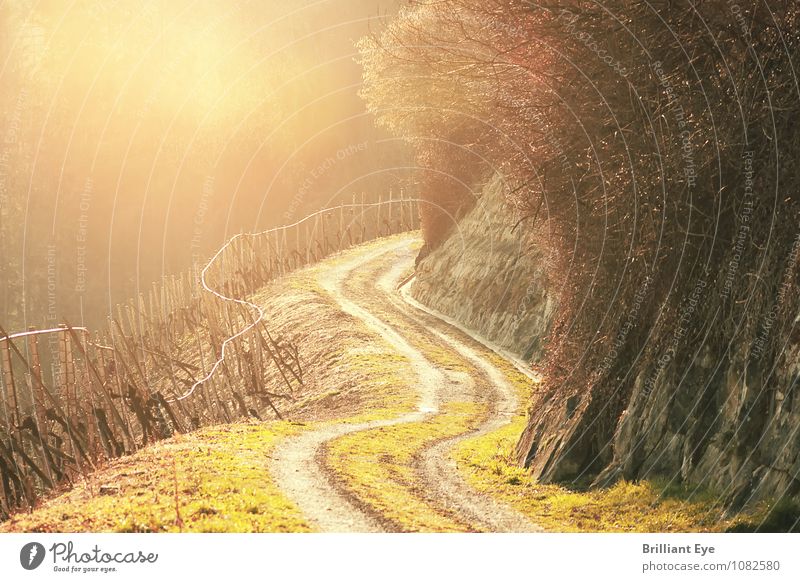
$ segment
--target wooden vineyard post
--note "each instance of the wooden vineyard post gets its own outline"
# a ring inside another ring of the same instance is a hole
[[[276,259],[278,264],[278,271],[279,277],[283,277],[284,273],[283,254],[281,235],[282,234],[280,231],[276,231],[275,236]]]
[[[375,231],[372,236],[369,237],[369,240],[375,240],[381,236],[381,204],[380,202],[381,198],[378,194],[378,201],[368,203],[369,207],[372,211],[372,218],[371,222],[375,225]]]
[[[340,203],[339,208],[339,226],[337,235],[338,245],[337,252],[341,251],[344,247],[344,205]]]
[[[388,234],[395,234],[393,226],[393,210],[394,202],[393,189],[390,189],[389,193],[388,216]]]
[[[405,209],[405,202],[404,191],[401,187],[399,192],[400,198],[400,220],[399,227],[401,232],[406,232]]]
[[[367,222],[365,219],[365,212],[366,214],[365,205],[365,196],[363,190],[361,193],[360,209],[361,213],[361,238],[360,243],[364,243],[366,239],[366,234]]]
[[[306,264],[310,264],[311,262],[310,238],[310,230],[308,221],[306,221],[304,225],[304,244],[305,248]]]
[[[402,233],[406,231],[405,210],[405,200],[404,191],[401,187],[399,190],[399,204],[400,214],[398,223],[398,227]]]
[[[349,237],[350,245],[354,246],[359,244],[359,233],[356,228],[357,218],[358,214],[357,213],[359,208],[357,204],[357,196],[353,193],[352,198],[351,215],[349,223]]]
[[[355,244],[353,238],[352,234],[353,226],[355,222],[355,207],[356,199],[355,194],[353,194],[351,203],[350,212],[350,218],[348,221],[348,226],[347,230],[348,238],[348,243],[351,248]]]
[[[374,198],[370,195],[366,195],[365,206],[365,211],[368,217],[367,223],[368,227],[366,233],[367,240],[371,241],[377,239],[380,235],[380,226],[379,222],[380,206],[379,202],[373,202]],[[374,231],[370,232],[369,226],[374,226]],[[378,200],[380,200],[380,196],[378,196]]]
[[[12,406],[9,431],[13,436],[14,440],[19,441],[20,417],[18,396],[13,371],[13,367],[11,353],[11,349],[9,343],[11,339],[6,339],[0,343],[0,359],[2,366],[4,380],[4,384],[11,394],[11,400]]]
[[[285,230],[281,229],[276,232],[276,240],[277,258],[279,266],[279,271],[281,278],[286,274],[285,255],[286,254],[284,245],[285,239]]]
[[[393,213],[393,193],[390,189],[386,206],[386,210],[385,215],[386,215],[385,222],[387,226],[387,230],[386,234],[390,235],[394,234],[394,230],[392,225]]]
[[[156,282],[153,282],[148,294],[149,300],[149,307],[151,318],[156,319],[160,327],[164,327],[163,311],[161,307],[161,303],[159,300],[159,294]]]
[[[300,238],[300,228],[299,224],[294,226],[295,236],[295,254],[297,262],[296,268],[300,268],[302,261],[302,256],[300,251],[301,247]]]
[[[287,231],[284,227],[281,232],[282,232],[282,262],[284,265],[284,273],[288,273],[290,269],[290,261],[289,248],[287,238]]]
[[[321,220],[321,226],[322,246],[321,251],[322,255],[321,259],[328,255],[328,244],[327,237],[326,228],[325,224],[327,215],[322,213],[320,220]]]
[[[404,205],[405,207],[404,193],[401,187],[399,190],[399,202],[398,204],[399,208],[399,212],[398,227],[400,230],[400,232],[405,232],[405,226]]]
[[[381,235],[382,220],[383,208],[383,194],[379,192],[375,215],[376,226],[375,237],[377,240]]]
[[[276,230],[271,233],[271,244],[273,255],[273,260],[275,273],[274,274],[274,278],[279,279],[282,273],[282,268],[280,259],[279,236],[279,232]]]
[[[46,414],[46,396],[44,392],[45,388],[43,382],[41,374],[41,364],[38,341],[38,335],[28,335],[28,344],[31,362],[30,363],[31,372],[38,381],[32,384],[34,405],[37,427],[43,442],[47,442],[49,435]],[[29,327],[29,332],[36,332],[36,327]]]
[[[400,191],[401,200],[402,200],[401,204],[402,214],[401,212],[402,220],[402,227],[404,231],[413,230],[410,218],[410,203],[404,188],[401,188]]]
[[[382,233],[382,226],[383,204],[383,197],[382,193],[378,193],[377,203],[372,203],[376,206],[373,206],[374,210],[375,232],[372,238],[376,239],[380,237]]]
[[[320,248],[319,243],[319,215],[315,213],[314,218],[314,222],[312,230],[312,234],[314,241],[314,258],[315,262],[319,261],[321,258],[318,254],[317,250]]]
[[[59,335],[58,347],[59,345],[58,356],[58,360],[59,364],[56,378],[57,388],[57,396],[61,399],[64,404],[64,408],[69,418],[73,417],[68,393],[66,377],[66,363],[67,353],[65,347],[66,334],[62,332]],[[65,326],[62,323],[59,327],[63,330]]]
[[[414,230],[413,217],[413,204],[408,196],[406,195],[405,190],[400,190],[405,200],[403,205],[405,210],[406,219],[405,220],[405,230]]]
[[[280,274],[280,267],[278,257],[278,235],[277,230],[271,230],[266,235],[266,240],[268,256],[268,263],[270,266],[270,281],[279,278]]]

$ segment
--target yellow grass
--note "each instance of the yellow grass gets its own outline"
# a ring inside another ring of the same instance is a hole
[[[187,435],[180,435],[148,447],[133,455],[115,460],[67,493],[48,502],[31,514],[19,514],[0,526],[0,531],[61,532],[260,532],[306,531],[310,528],[298,511],[270,482],[267,468],[269,453],[282,438],[297,433],[300,427],[287,422],[245,423],[207,428]]]
[[[329,467],[358,499],[376,510],[384,517],[404,531],[431,532],[448,532],[469,531],[469,526],[446,514],[426,501],[424,487],[420,482],[413,466],[415,457],[425,446],[447,437],[463,433],[471,428],[483,411],[477,404],[464,402],[447,404],[441,413],[424,422],[403,424],[359,432],[336,439],[329,445],[327,461]]]
[[[731,517],[724,515],[719,496],[709,490],[698,490],[658,481],[620,482],[610,488],[579,491],[561,485],[541,484],[512,460],[514,447],[526,424],[526,418],[520,411],[510,424],[495,432],[459,443],[452,452],[460,471],[474,488],[512,506],[548,531],[565,532],[716,532],[738,527],[748,527],[761,522],[767,510],[767,506],[760,506],[748,512]],[[527,403],[530,393],[540,387],[499,356],[489,355],[489,359],[501,369],[517,390],[523,403]]]

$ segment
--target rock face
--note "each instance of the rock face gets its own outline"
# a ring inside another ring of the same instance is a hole
[[[546,274],[544,266],[545,257],[542,252],[523,242],[513,214],[504,203],[502,180],[496,176],[484,187],[482,195],[472,210],[460,221],[443,244],[420,260],[412,290],[413,296],[423,303],[455,319],[506,349],[528,359],[537,359],[542,354],[543,342],[555,309],[555,302],[547,291]]]
[[[753,348],[764,328],[763,320],[741,328],[735,342],[724,334],[700,344],[700,349],[676,354],[669,362],[662,357],[670,336],[656,334],[645,339],[628,338],[638,352],[634,358],[622,354],[607,371],[607,379],[590,386],[551,386],[531,403],[529,423],[517,446],[518,461],[543,481],[577,481],[602,487],[621,478],[635,480],[655,476],[712,488],[720,494],[722,503],[738,507],[758,500],[800,496],[800,317],[788,311],[773,332],[782,338],[776,351],[762,352]],[[495,178],[485,187],[479,203],[460,222],[445,243],[420,261],[412,293],[418,300],[454,318],[507,349],[533,362],[542,358],[557,306],[554,290],[549,289],[543,252],[523,243],[513,211],[504,203],[501,180]],[[711,277],[703,293],[712,298],[722,283]],[[642,312],[642,320],[655,319],[651,313]],[[645,303],[659,304],[648,294]],[[697,313],[705,309],[701,297]]]
[[[542,481],[567,481],[606,486],[622,478],[630,480],[659,477],[678,483],[707,487],[719,495],[721,504],[736,508],[764,500],[800,497],[800,338],[797,333],[800,316],[787,312],[776,335],[780,340],[772,351],[763,353],[756,348],[764,323],[746,328],[737,336],[720,336],[666,360],[663,337],[654,336],[653,345],[644,347],[639,358],[630,359],[592,386],[548,386],[548,391],[532,403],[529,422],[517,446],[517,459]],[[717,306],[708,299],[709,311]]]
[[[736,507],[755,500],[797,496],[800,491],[800,399],[797,392],[800,381],[800,350],[796,344],[780,357],[781,362],[774,367],[745,350],[740,350],[727,359],[720,359],[706,350],[698,356],[696,380],[683,376],[681,365],[665,371],[659,381],[648,385],[646,372],[636,378],[627,409],[621,416],[612,441],[613,458],[596,480],[600,485],[619,477],[639,478],[654,474],[676,476],[687,482],[707,485],[720,492]]]

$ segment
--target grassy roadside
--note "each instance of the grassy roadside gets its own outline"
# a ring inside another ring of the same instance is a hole
[[[301,426],[287,422],[241,423],[207,428],[151,445],[130,456],[116,459],[65,494],[48,502],[30,514],[18,514],[0,527],[0,531],[54,532],[230,532],[305,531],[310,529],[298,511],[265,477],[269,453],[281,439],[299,432]]]
[[[445,405],[441,413],[424,422],[402,424],[360,432],[338,438],[328,446],[326,465],[357,499],[378,511],[381,515],[403,531],[412,532],[462,532],[470,530],[469,526],[444,513],[436,506],[426,501],[424,489],[416,474],[414,463],[419,452],[427,446],[445,438],[463,433],[473,428],[476,418],[480,416],[480,408],[473,403],[460,402]]]
[[[463,441],[453,449],[452,455],[467,482],[476,489],[515,508],[548,531],[559,532],[718,532],[738,529],[749,530],[761,523],[768,515],[770,508],[763,505],[744,513],[728,517],[722,515],[718,495],[711,491],[689,489],[659,481],[621,482],[607,489],[579,491],[562,486],[540,484],[527,472],[513,462],[513,449],[526,424],[526,416],[519,411],[511,423],[499,430],[484,436]],[[538,386],[498,355],[491,354],[486,357],[502,371],[515,387],[523,404],[528,402],[531,392]]]
[[[156,443],[130,456],[113,460],[69,491],[46,502],[31,513],[20,513],[0,525],[0,532],[285,532],[313,531],[298,510],[271,481],[268,467],[271,451],[285,438],[338,422],[358,423],[393,417],[413,409],[414,393],[398,394],[398,387],[405,386],[401,379],[408,376],[407,362],[402,357],[388,356],[378,346],[370,349],[339,346],[338,362],[339,372],[349,383],[362,376],[374,379],[361,387],[372,390],[369,410],[351,409],[352,416],[316,422],[273,421],[260,423],[241,423],[211,427]],[[342,394],[341,389],[312,398],[317,406]]]

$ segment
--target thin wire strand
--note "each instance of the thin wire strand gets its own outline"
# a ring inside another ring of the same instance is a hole
[[[297,227],[309,220],[327,213],[348,208],[367,208],[390,204],[413,202],[419,203],[422,199],[410,198],[393,199],[371,203],[350,203],[324,209],[308,215],[294,223],[277,227],[254,233],[239,233],[230,238],[209,261],[201,272],[200,282],[204,290],[223,300],[245,306],[253,310],[257,316],[250,324],[235,334],[223,341],[219,357],[205,376],[194,383],[183,395],[167,401],[171,403],[183,400],[191,396],[198,387],[210,379],[225,359],[226,351],[228,345],[257,326],[263,319],[265,314],[261,307],[244,299],[229,297],[210,287],[206,280],[206,274],[221,254],[232,244],[237,240],[244,237],[254,237],[267,235]]]
[[[222,300],[242,305],[254,311],[257,315],[250,324],[235,334],[223,341],[219,358],[215,361],[210,370],[204,377],[196,381],[185,393],[179,396],[166,401],[170,403],[184,400],[192,395],[198,387],[208,381],[222,364],[225,358],[228,345],[257,326],[264,318],[264,311],[257,305],[246,300],[227,296],[210,287],[206,279],[209,270],[228,247],[238,240],[245,237],[253,238],[279,232],[298,227],[308,221],[324,214],[351,208],[365,209],[384,205],[426,202],[417,198],[401,198],[369,203],[348,203],[323,209],[308,215],[296,222],[253,233],[239,233],[230,238],[211,258],[201,272],[200,282],[203,289]],[[90,336],[90,331],[84,327],[76,327],[69,326],[63,327],[22,332],[0,337],[0,342],[33,336],[75,330]],[[96,344],[87,339],[88,343],[99,349],[115,351],[113,347]]]

